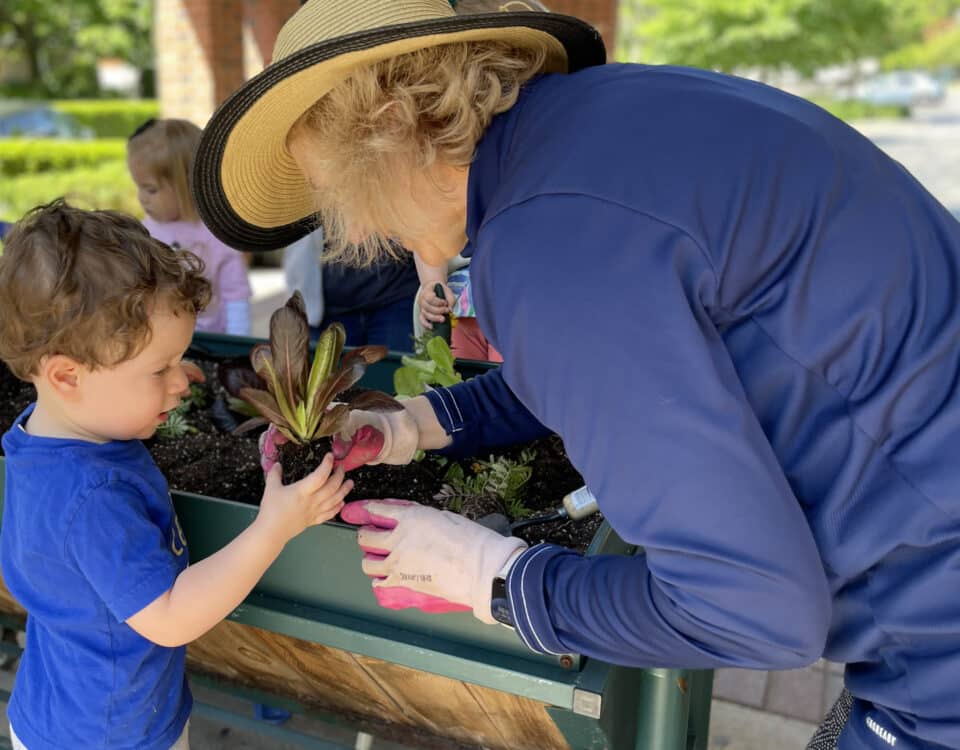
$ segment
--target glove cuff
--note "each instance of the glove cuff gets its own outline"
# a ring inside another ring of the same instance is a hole
[[[413,460],[419,445],[419,429],[415,420],[406,409],[398,411],[381,413],[383,420],[382,425],[384,437],[384,447],[377,459],[371,463],[376,464],[407,465]]]

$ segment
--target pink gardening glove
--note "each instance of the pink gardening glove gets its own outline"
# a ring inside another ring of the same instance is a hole
[[[341,434],[334,435],[332,441],[332,452],[337,466],[342,466],[346,472],[360,466],[376,462],[384,447],[384,434],[371,425],[363,425],[356,430],[350,440],[344,440]]]
[[[386,412],[356,410],[350,411],[347,425],[332,439],[332,451],[338,464],[347,471],[365,464],[385,464],[400,465],[409,463],[417,452],[420,436],[416,420],[405,410]]]
[[[490,595],[493,578],[528,545],[517,537],[505,537],[460,515],[402,500],[355,500],[340,510],[343,521],[359,524],[358,543],[364,553],[363,572],[374,579],[373,590],[380,605],[390,609],[416,608],[429,613],[471,611],[483,622],[493,624]]]
[[[268,427],[260,436],[258,443],[260,451],[260,464],[265,474],[269,473],[270,469],[276,464],[279,458],[279,446],[290,441],[277,429],[273,423],[270,423]]]
[[[471,607],[454,603],[442,598],[426,594],[404,587],[381,588],[374,585],[374,593],[379,604],[385,608],[394,609],[416,608],[428,613],[435,614],[462,611],[471,611]],[[397,523],[393,518],[371,514],[367,508],[368,501],[355,501],[345,505],[340,514],[343,521],[361,526],[361,530],[387,530],[395,528]],[[385,550],[361,547],[364,553],[364,559],[382,559],[389,553]],[[415,505],[409,501],[403,500],[389,499],[376,502],[394,505]]]

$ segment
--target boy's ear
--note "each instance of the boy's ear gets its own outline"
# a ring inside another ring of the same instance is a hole
[[[66,355],[57,354],[47,357],[41,364],[40,378],[51,388],[60,395],[68,398],[75,394],[80,380],[81,365]]]

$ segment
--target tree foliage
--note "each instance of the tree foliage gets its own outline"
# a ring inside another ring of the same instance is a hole
[[[903,38],[908,39],[908,43],[885,55],[882,62],[885,68],[925,68],[931,70],[951,69],[960,70],[960,0],[910,0],[903,6]]]
[[[945,69],[960,70],[960,26],[944,31],[921,42],[904,47],[884,57],[883,66],[888,69],[902,69],[919,68],[937,71]]]
[[[620,59],[639,59],[645,62],[688,65],[725,71],[748,68],[764,71],[774,71],[788,67],[808,75],[819,68],[882,55],[918,40],[930,25],[950,14],[958,0],[622,0]]]
[[[142,69],[153,67],[153,50],[151,40],[152,0],[71,0],[67,2],[51,2],[47,0],[1,0],[0,5],[0,49],[5,55],[21,57],[26,63],[29,77],[26,89],[35,95],[56,98],[92,96],[97,93],[95,64],[98,58],[119,57]]]

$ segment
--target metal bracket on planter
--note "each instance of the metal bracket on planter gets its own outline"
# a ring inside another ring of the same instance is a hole
[[[573,693],[573,698],[572,711],[576,714],[599,720],[601,714],[602,702],[602,695],[589,691],[578,688],[574,688]]]

